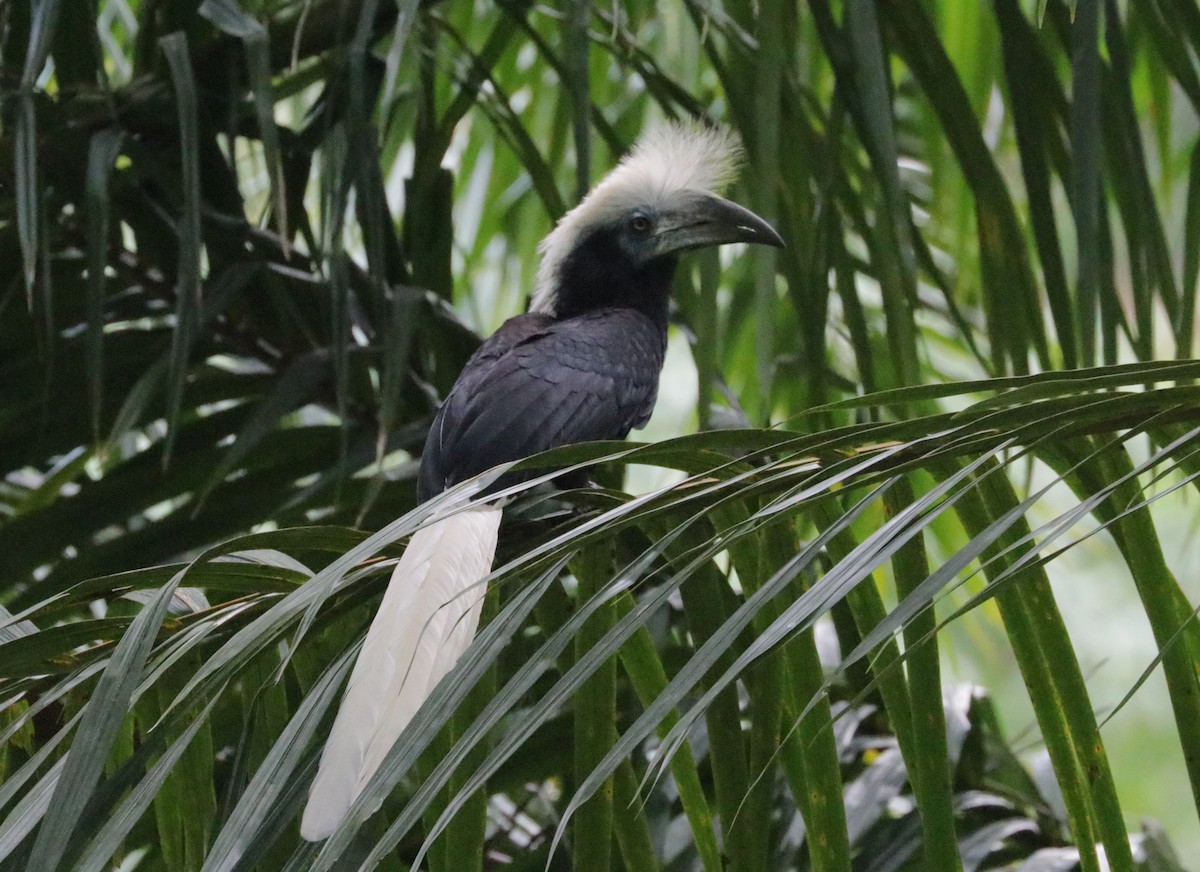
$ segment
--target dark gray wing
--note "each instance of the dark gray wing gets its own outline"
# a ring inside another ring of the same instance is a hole
[[[665,350],[665,337],[649,318],[631,309],[611,309],[557,322],[539,314],[511,318],[470,360],[432,423],[422,460],[419,496],[423,499],[502,462],[520,459],[550,448],[587,441],[624,438],[631,428],[644,425],[653,408]]]

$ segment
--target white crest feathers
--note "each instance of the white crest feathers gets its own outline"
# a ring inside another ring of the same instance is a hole
[[[734,180],[742,157],[742,148],[735,135],[725,128],[710,127],[690,121],[661,124],[648,130],[610,173],[601,180],[579,204],[563,216],[539,246],[541,259],[531,303],[531,311],[553,312],[555,285],[559,268],[578,239],[591,227],[620,212],[639,206],[662,207],[675,195],[684,191],[720,192]]]

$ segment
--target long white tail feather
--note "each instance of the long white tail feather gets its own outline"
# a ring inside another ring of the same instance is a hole
[[[502,511],[494,506],[472,507],[433,523],[416,532],[396,568],[363,645],[321,757],[318,774],[311,786],[301,825],[301,835],[312,842],[329,837],[348,809],[437,682],[449,671],[473,639],[482,607],[484,588],[477,583],[490,572]]]

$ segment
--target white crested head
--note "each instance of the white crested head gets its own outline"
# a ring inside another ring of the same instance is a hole
[[[531,311],[554,313],[557,281],[561,266],[576,244],[591,229],[639,207],[661,209],[670,205],[672,199],[686,192],[718,193],[734,180],[742,155],[742,149],[736,137],[724,128],[707,127],[695,122],[669,122],[652,128],[642,135],[631,150],[608,175],[603,178],[579,204],[563,216],[539,246],[541,258],[531,302]]]

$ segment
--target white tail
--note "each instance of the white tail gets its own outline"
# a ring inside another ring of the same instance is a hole
[[[328,838],[427,696],[469,646],[478,624],[484,591],[482,586],[472,587],[490,572],[502,510],[495,506],[480,506],[467,509],[428,525],[414,534],[392,577],[379,609],[368,632],[320,760],[319,771],[311,787],[301,826],[301,835],[312,842]]]

